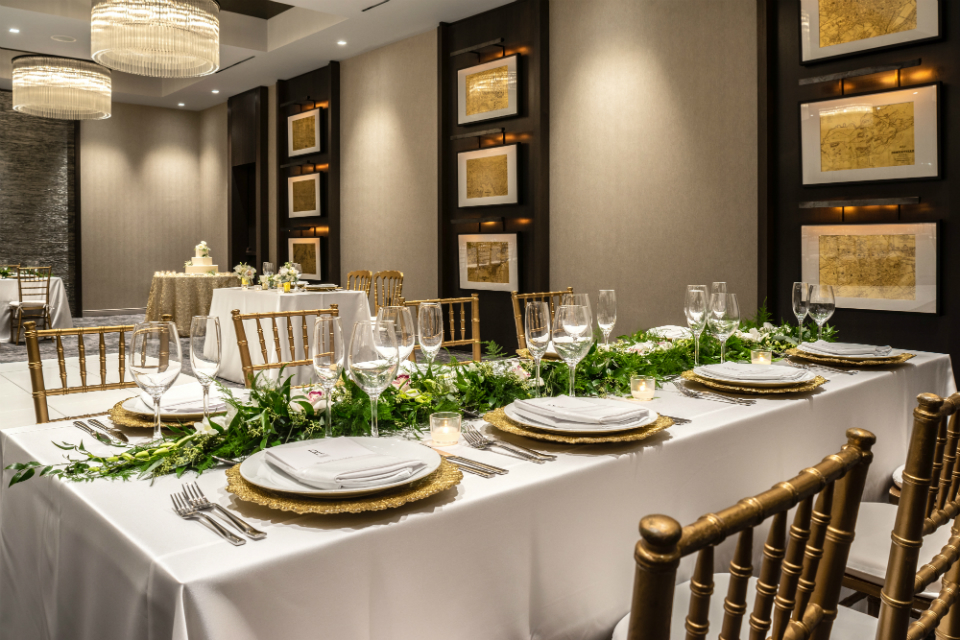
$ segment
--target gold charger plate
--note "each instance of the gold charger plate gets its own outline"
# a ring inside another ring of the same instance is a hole
[[[815,362],[836,364],[840,364],[850,366],[876,366],[896,364],[901,364],[915,357],[915,354],[905,353],[881,359],[875,358],[864,359],[860,358],[849,358],[820,356],[799,350],[800,349],[792,348],[785,351],[786,355],[802,358]]]
[[[226,474],[228,482],[226,490],[241,500],[284,511],[288,511],[300,514],[319,514],[323,515],[377,511],[400,507],[405,504],[421,500],[456,486],[463,479],[463,474],[454,464],[442,459],[439,467],[431,474],[410,484],[380,493],[353,498],[330,500],[311,498],[276,492],[261,488],[248,482],[241,476],[239,464],[227,470]]]
[[[736,386],[732,384],[727,384],[708,379],[697,375],[692,371],[686,371],[681,374],[682,379],[693,381],[714,389],[730,392],[756,394],[781,394],[806,392],[811,391],[825,384],[827,380],[821,376],[816,376],[813,380],[792,386],[782,387],[770,387]]]
[[[518,356],[523,359],[534,360],[530,353],[528,349],[524,348],[516,350]],[[541,360],[559,361],[562,359],[557,355],[545,353]]]
[[[153,428],[155,425],[153,417],[149,417],[136,413],[130,412],[123,408],[122,404],[131,398],[119,402],[108,411],[108,415],[112,422],[118,426],[122,426],[138,428]],[[162,426],[169,427],[178,427],[189,426],[198,421],[202,420],[204,414],[184,414],[177,420],[172,420],[164,417],[161,421]],[[223,415],[225,412],[211,413],[211,416]]]
[[[583,435],[569,436],[541,430],[530,426],[519,423],[507,417],[503,409],[499,408],[484,415],[482,418],[501,431],[539,440],[572,444],[591,444],[633,442],[643,440],[672,426],[674,422],[669,418],[662,416],[652,423],[639,428],[601,436]]]

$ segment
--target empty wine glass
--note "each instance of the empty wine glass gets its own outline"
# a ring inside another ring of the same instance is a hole
[[[524,330],[526,347],[535,361],[536,375],[534,382],[536,389],[536,397],[540,397],[540,386],[541,382],[540,373],[541,360],[548,348],[551,338],[551,318],[548,304],[543,301],[531,301],[526,304]]]
[[[220,324],[218,318],[213,316],[194,316],[191,321],[190,340],[190,361],[193,372],[202,387],[203,393],[203,406],[204,422],[209,422],[209,389],[220,368],[222,354]]]
[[[400,353],[401,362],[410,357],[416,342],[416,328],[410,308],[406,306],[390,306],[381,308],[377,314],[377,322],[384,321],[390,321],[396,333],[395,341]]]
[[[378,401],[380,396],[396,377],[400,361],[399,352],[396,341],[396,333],[391,321],[384,320],[375,322],[364,321],[355,323],[347,356],[347,365],[352,378],[370,398],[371,406],[371,435],[378,438]]]
[[[725,296],[727,292],[727,282],[713,282],[711,286],[711,300],[713,295],[718,295]],[[720,308],[711,308],[714,313],[723,311],[725,302],[725,298],[720,298],[719,300]]]
[[[588,324],[592,327],[593,318],[592,313],[592,307],[590,301],[589,294],[583,293],[564,293],[561,298],[561,306],[582,306],[586,307],[588,316]]]
[[[442,346],[444,333],[442,309],[439,303],[421,303],[418,310],[418,332],[420,347],[429,365],[431,365]]]
[[[814,320],[818,327],[818,341],[822,339],[822,334],[823,326],[833,314],[836,307],[834,289],[832,285],[824,285],[817,284],[810,285],[809,302],[809,315]]]
[[[685,304],[685,313],[688,326],[693,334],[695,339],[695,367],[699,366],[699,339],[707,324],[708,316],[708,303],[706,289],[706,285],[688,285],[687,290]]]
[[[730,336],[740,327],[740,313],[736,294],[712,294],[710,301],[710,309],[709,322],[712,332],[721,342],[721,363],[725,362],[725,345]]]
[[[146,322],[135,325],[132,345],[130,351],[130,371],[139,388],[150,396],[154,402],[155,420],[154,439],[161,439],[160,401],[162,396],[173,384],[181,372],[182,364],[182,351],[176,325],[171,322]]]
[[[324,392],[325,410],[325,437],[332,437],[332,407],[333,391],[343,371],[345,352],[339,316],[320,315],[315,323],[314,330],[313,366]]]
[[[792,305],[793,311],[798,321],[800,345],[802,344],[804,330],[803,325],[806,317],[809,311],[809,292],[810,288],[808,284],[803,282],[794,282],[792,292]]]
[[[567,363],[569,368],[569,397],[575,397],[575,372],[577,364],[585,357],[593,343],[593,336],[590,318],[589,309],[579,305],[563,305],[558,308],[552,332],[552,337],[555,349],[563,361]]]
[[[264,276],[272,276],[275,272],[275,268],[273,263],[269,262],[263,262],[263,270],[262,272]]]
[[[609,344],[609,337],[612,332],[617,320],[617,304],[615,290],[600,290],[599,294],[597,318],[604,340],[604,344]]]

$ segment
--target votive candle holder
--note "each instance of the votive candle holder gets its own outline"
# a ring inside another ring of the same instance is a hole
[[[452,446],[459,443],[461,431],[461,415],[454,412],[438,412],[430,415],[430,425],[432,442],[434,446]]]
[[[630,381],[631,385],[631,394],[634,399],[644,401],[653,400],[656,389],[656,378],[649,376],[642,376],[636,375],[631,377]]]
[[[773,356],[772,351],[766,350],[751,350],[751,360],[752,364],[768,365],[772,364],[772,360]]]

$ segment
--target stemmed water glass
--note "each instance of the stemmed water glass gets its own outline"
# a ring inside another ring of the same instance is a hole
[[[726,296],[727,292],[727,282],[713,282],[711,286],[711,300],[714,295]],[[725,302],[725,298],[720,298],[720,307],[717,309],[711,308],[714,313],[723,311]]]
[[[592,323],[590,317],[589,308],[578,305],[563,305],[558,308],[552,332],[554,346],[561,359],[569,365],[569,397],[575,397],[575,372],[577,364],[585,357],[593,343]]]
[[[548,348],[551,338],[551,318],[548,304],[543,301],[531,301],[526,304],[524,330],[526,347],[535,361],[536,375],[534,383],[536,387],[536,397],[540,397],[540,372],[541,360]]]
[[[264,276],[272,276],[275,272],[275,268],[273,263],[269,262],[263,262],[263,270],[262,272]]]
[[[724,294],[716,293],[711,295],[710,304],[709,324],[712,332],[721,342],[721,363],[725,363],[725,345],[730,336],[740,327],[740,313],[736,294]]]
[[[443,343],[444,332],[442,310],[440,303],[421,303],[418,310],[418,317],[417,322],[420,347],[427,361],[429,367],[433,362]]]
[[[604,337],[604,344],[609,344],[609,337],[612,332],[617,320],[617,304],[615,290],[600,290],[598,304],[598,324]]]
[[[706,289],[705,285],[688,285],[687,290],[685,304],[685,313],[688,326],[693,334],[695,339],[695,367],[699,367],[699,339],[707,324],[708,316],[708,303]]]
[[[832,285],[817,285],[810,285],[809,304],[809,315],[814,320],[818,327],[818,341],[822,339],[822,334],[823,326],[833,314],[836,307],[834,289]]]
[[[792,304],[793,312],[798,320],[799,334],[799,341],[801,345],[803,341],[803,325],[806,317],[809,311],[809,294],[810,288],[808,284],[803,282],[794,282],[792,292]]]
[[[388,321],[392,323],[392,327],[395,332],[395,341],[399,350],[401,362],[409,358],[415,346],[417,333],[411,310],[406,306],[383,307],[378,311],[376,322]]]
[[[173,384],[181,372],[182,364],[182,355],[179,337],[175,324],[171,322],[146,322],[135,325],[131,348],[129,353],[131,373],[139,388],[153,398],[155,417],[154,439],[161,439],[160,401],[162,396]]]
[[[371,406],[371,435],[378,438],[378,398],[396,377],[400,362],[399,351],[396,341],[396,334],[392,321],[381,321],[369,322],[364,321],[355,323],[347,356],[347,365],[352,378],[370,398]]]
[[[190,360],[192,369],[203,390],[203,406],[204,422],[209,424],[209,389],[219,370],[222,356],[220,323],[218,317],[210,316],[194,316],[191,321],[190,340]]]
[[[317,318],[314,328],[313,366],[324,392],[324,400],[326,405],[325,416],[325,437],[332,437],[332,395],[336,384],[343,372],[345,353],[339,316],[322,315]]]

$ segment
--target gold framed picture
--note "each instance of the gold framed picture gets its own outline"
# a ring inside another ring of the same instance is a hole
[[[469,290],[518,291],[518,267],[517,234],[471,234],[473,235],[458,235],[460,275],[460,288]]]
[[[518,204],[517,152],[518,144],[514,144],[458,153],[459,207],[466,207],[511,204]]]
[[[288,178],[288,217],[292,218],[316,216],[322,216],[320,194],[320,172]]]
[[[322,279],[320,238],[288,238],[288,262],[300,264],[301,268],[301,278],[318,280]]]
[[[288,117],[288,157],[292,157],[321,151],[320,134],[320,109],[316,109]]]
[[[517,55],[513,55],[464,69],[458,70],[458,124],[463,125],[481,121],[514,116],[519,113],[518,92]]]

